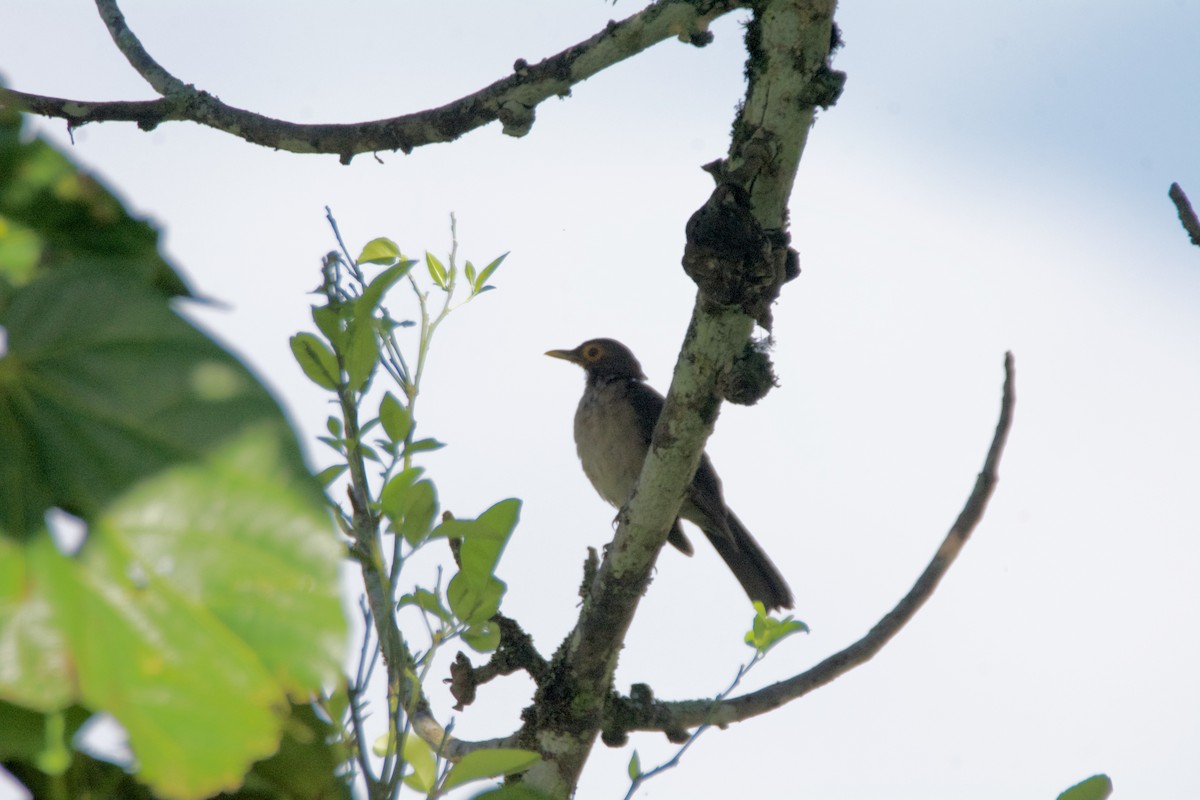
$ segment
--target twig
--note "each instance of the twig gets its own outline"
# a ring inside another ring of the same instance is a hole
[[[712,715],[720,706],[721,702],[725,700],[741,682],[745,676],[765,655],[765,651],[757,651],[747,664],[739,666],[737,673],[731,684],[710,703],[710,716],[687,739],[680,747],[672,758],[648,771],[637,775],[633,780],[623,800],[630,800],[643,783],[653,777],[677,766],[686,752],[701,735],[712,726]]]
[[[1178,183],[1172,183],[1169,189],[1169,196],[1175,205],[1181,222],[1193,245],[1200,246],[1200,222],[1188,198]]]

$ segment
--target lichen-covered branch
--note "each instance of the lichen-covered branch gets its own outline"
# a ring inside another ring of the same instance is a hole
[[[561,648],[527,715],[522,745],[538,749],[546,759],[525,775],[526,783],[553,796],[569,795],[601,728],[620,649],[658,553],[664,542],[718,415],[723,384],[733,363],[747,350],[756,315],[740,296],[716,296],[716,289],[701,282],[694,312],[636,491],[621,513],[617,533],[592,581],[577,626]],[[749,230],[765,232],[746,237],[758,241],[772,231],[780,242],[786,227],[786,205],[815,104],[829,101],[829,93],[813,87],[828,81],[835,0],[770,0],[753,4],[755,15],[747,38],[750,60],[748,93],[735,125],[735,136],[728,158],[717,167],[718,183],[738,187],[730,194],[755,198],[749,206]],[[694,225],[688,224],[688,248],[701,247],[703,257],[714,260],[707,272],[713,275],[732,270],[768,271],[782,283],[788,261],[786,243],[755,248],[706,247]],[[748,159],[746,137],[737,131],[758,131],[754,140],[764,142],[763,155]],[[718,228],[727,205],[724,195],[717,201]]]
[[[32,94],[13,90],[0,90],[0,108],[15,107],[38,115],[65,119],[71,128],[93,122],[129,121],[148,131],[163,122],[189,120],[263,146],[298,153],[336,154],[344,163],[361,153],[399,150],[407,153],[423,145],[454,140],[498,119],[507,135],[523,136],[532,128],[536,107],[546,99],[569,95],[572,87],[611,66],[671,37],[700,47],[713,39],[708,27],[713,19],[749,4],[746,0],[660,0],[620,22],[611,22],[596,35],[534,65],[517,58],[513,73],[474,93],[436,108],[374,121],[339,124],[299,124],[276,119],[233,106],[169,73],[152,57],[126,23],[114,0],[95,0],[112,39],[131,64],[162,98],[150,101],[89,101]]]

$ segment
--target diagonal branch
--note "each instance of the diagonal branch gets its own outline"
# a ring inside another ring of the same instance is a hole
[[[1188,198],[1178,183],[1172,183],[1169,189],[1169,196],[1176,207],[1179,218],[1193,245],[1200,246],[1200,221]]]
[[[189,120],[260,145],[296,153],[337,154],[344,164],[361,153],[399,150],[407,154],[419,146],[455,140],[468,132],[498,120],[506,134],[518,137],[530,132],[537,105],[549,98],[569,95],[572,87],[611,66],[671,37],[701,47],[713,39],[708,24],[721,15],[750,5],[749,0],[659,0],[621,22],[610,22],[602,32],[534,65],[518,58],[512,74],[474,93],[434,109],[374,121],[343,124],[299,124],[276,119],[230,105],[172,75],[151,56],[125,22],[115,0],[95,0],[114,41],[133,67],[164,98],[146,102],[91,102],[0,89],[0,109],[15,108],[50,117],[66,119],[71,127],[99,121],[131,121],[148,131],[163,122]]]
[[[1011,352],[1005,356],[1005,378],[999,420],[984,464],[973,490],[958,517],[929,564],[908,593],[862,638],[801,674],[751,693],[721,702],[715,710],[711,699],[629,705],[625,706],[627,730],[659,730],[675,736],[681,730],[708,722],[720,726],[766,713],[829,683],[875,656],[908,622],[933,593],[981,519],[998,480],[998,466],[1011,427],[1015,402],[1014,362]]]
[[[556,656],[549,679],[539,687],[534,706],[526,710],[522,740],[541,751],[545,759],[524,775],[526,785],[555,797],[571,795],[600,729],[621,647],[658,553],[679,510],[684,491],[696,471],[706,440],[713,430],[731,363],[747,348],[756,317],[738,297],[718,295],[702,284],[667,397],[634,493],[620,513],[618,531],[588,589],[578,623]],[[721,226],[688,224],[688,243],[711,268],[707,274],[754,272],[770,261],[770,274],[784,274],[785,247],[786,208],[803,145],[817,105],[832,101],[830,93],[815,87],[827,73],[832,42],[835,0],[767,0],[756,3],[747,35],[749,85],[745,103],[738,110],[728,162],[721,162],[719,184],[712,200],[719,220],[731,197],[750,216],[748,242],[765,246],[732,249],[693,240],[696,230],[710,232]],[[743,136],[761,143],[752,159],[745,158]],[[762,196],[747,211],[751,194]],[[685,271],[693,261],[685,249]]]

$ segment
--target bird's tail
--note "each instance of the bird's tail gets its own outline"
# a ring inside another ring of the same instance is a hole
[[[768,610],[792,608],[794,602],[790,588],[780,572],[757,542],[732,511],[726,510],[726,518],[730,539],[718,534],[708,536],[721,556],[751,599],[761,601]]]

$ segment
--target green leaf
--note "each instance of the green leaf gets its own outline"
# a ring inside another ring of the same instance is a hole
[[[348,329],[348,342],[344,360],[347,373],[347,385],[352,391],[360,392],[365,389],[378,364],[379,358],[379,345],[372,317],[356,317],[350,321]]]
[[[346,744],[340,740],[340,729],[315,711],[312,705],[292,703],[290,715],[284,723],[284,734],[277,753],[266,760],[256,763],[246,778],[245,787],[230,798],[276,798],[290,800],[352,800],[349,787],[339,774],[339,768],[349,756]]]
[[[808,626],[804,623],[795,619],[790,615],[782,619],[775,619],[767,613],[762,601],[754,601],[755,615],[751,630],[745,634],[744,639],[747,644],[755,648],[759,654],[764,654],[781,641],[786,638],[796,633],[809,631]]]
[[[341,437],[343,430],[342,420],[338,417],[334,416],[329,416],[326,423],[326,427],[332,437]]]
[[[346,345],[346,316],[350,307],[346,304],[341,304],[337,307],[329,306],[311,306],[311,315],[315,325],[333,347],[340,349],[344,349]]]
[[[514,749],[488,749],[469,752],[451,769],[442,786],[443,791],[447,791],[470,781],[513,774],[527,770],[541,759],[538,754],[530,751]]]
[[[464,642],[478,652],[486,654],[495,651],[499,646],[501,636],[499,626],[489,619],[485,621],[471,626],[464,630],[461,635]]]
[[[447,598],[451,609],[459,620],[470,626],[480,625],[488,621],[498,612],[503,595],[506,589],[506,584],[493,576],[488,576],[483,580],[473,580],[460,571],[451,580],[447,588]]]
[[[31,229],[0,214],[0,275],[13,285],[23,285],[31,280],[43,253],[41,238]]]
[[[1113,792],[1113,785],[1111,779],[1106,774],[1097,774],[1067,789],[1058,796],[1058,800],[1107,800]]]
[[[390,521],[393,532],[398,533],[413,547],[426,538],[430,532],[437,509],[436,490],[429,480],[417,480],[424,470],[414,467],[394,475],[385,485],[380,495],[380,510]]]
[[[381,237],[372,240],[365,245],[356,262],[358,264],[389,264],[400,257],[401,253],[397,244],[388,238]]]
[[[413,772],[409,777],[412,782],[406,779],[406,783],[416,790],[428,793],[432,790],[436,782],[437,774],[435,757],[429,745],[413,732],[409,732],[404,738],[403,756],[405,761],[412,767]]]
[[[495,504],[474,520],[451,519],[441,523],[430,536],[445,536],[463,540],[459,552],[461,567],[447,587],[447,599],[456,616],[468,625],[478,625],[490,620],[499,609],[506,585],[493,574],[501,554],[515,527],[519,515],[520,500],[510,499]]]
[[[238,786],[250,765],[276,751],[285,722],[286,697],[315,693],[339,676],[345,633],[336,573],[341,549],[287,420],[267,392],[240,363],[172,311],[161,291],[107,269],[80,264],[60,266],[16,290],[0,315],[10,347],[0,362],[0,634],[5,650],[0,696],[27,708],[49,712],[75,705],[111,713],[127,729],[143,781],[162,797],[198,798]],[[50,507],[66,509],[85,520],[87,537],[74,558],[58,553],[42,521]]]
[[[517,499],[507,499],[494,504],[476,519],[450,519],[440,524],[431,536],[442,536],[464,540],[459,556],[463,559],[463,569],[482,578],[491,574],[519,519],[521,501]]]
[[[380,403],[379,418],[386,434],[393,443],[400,444],[404,442],[410,432],[412,425],[411,418],[407,410],[399,400],[388,391]]]
[[[636,748],[632,754],[627,769],[629,778],[632,780],[636,780],[642,776],[642,772],[640,764],[640,758]]]
[[[25,761],[38,761],[49,748],[58,747],[70,740],[89,717],[89,712],[75,705],[63,711],[56,711],[46,714],[0,701],[0,761],[20,760]]]
[[[521,783],[510,783],[486,790],[473,796],[471,800],[550,800],[549,796],[541,793]]]
[[[443,605],[437,595],[423,588],[417,588],[414,593],[403,595],[398,603],[399,607],[413,605],[435,616],[444,623],[452,623],[453,615]]]
[[[465,263],[465,267],[464,271],[469,285],[474,289],[476,282],[476,271],[473,264],[469,259]]]
[[[427,480],[421,480],[413,485],[407,495],[403,521],[398,531],[408,544],[415,546],[426,538],[432,528],[438,505],[433,483]]]
[[[490,287],[486,286],[487,282],[500,266],[508,255],[506,252],[494,260],[479,273],[477,281],[472,284],[475,293],[481,293],[495,287]]]
[[[365,317],[372,315],[378,307],[384,295],[395,283],[408,274],[416,262],[412,260],[406,260],[398,263],[383,271],[370,282],[365,289],[362,296],[356,302],[356,316]]]
[[[448,287],[446,269],[440,260],[427,250],[425,256],[429,273],[432,279],[437,286],[445,291]]]
[[[190,294],[186,285],[175,269],[158,252],[158,231],[146,221],[132,217],[105,185],[41,138],[21,135],[21,115],[7,111],[0,118],[0,226],[8,232],[0,236],[0,296],[4,286],[24,286],[40,275],[83,260],[102,266],[162,297]]]
[[[317,480],[323,487],[327,487],[331,484],[347,471],[347,464],[336,464],[320,471],[316,476]]]
[[[292,336],[289,341],[294,356],[307,377],[322,388],[333,390],[337,388],[340,373],[335,355],[323,341],[313,334],[304,332]]]
[[[414,441],[407,446],[404,451],[407,456],[421,452],[431,452],[447,446],[443,443],[433,438],[428,438]]]

